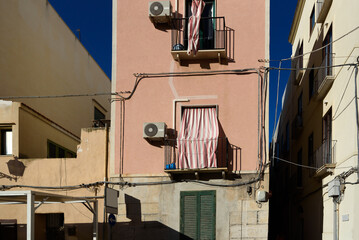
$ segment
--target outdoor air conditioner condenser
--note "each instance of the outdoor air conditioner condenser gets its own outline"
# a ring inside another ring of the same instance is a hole
[[[149,16],[150,20],[154,23],[166,23],[170,21],[172,8],[171,6],[171,2],[169,1],[153,1],[149,2],[149,8],[148,13],[149,11]]]
[[[150,140],[162,140],[165,138],[166,130],[166,124],[163,122],[153,122],[149,123],[144,123],[143,126],[143,138]]]

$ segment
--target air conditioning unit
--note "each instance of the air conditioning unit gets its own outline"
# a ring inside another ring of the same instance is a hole
[[[166,124],[163,122],[153,122],[149,123],[144,123],[143,126],[143,137],[150,140],[161,140],[165,137],[166,131]]]
[[[155,1],[153,2],[149,2],[149,16],[150,20],[154,23],[166,23],[170,21],[172,9],[170,1]]]

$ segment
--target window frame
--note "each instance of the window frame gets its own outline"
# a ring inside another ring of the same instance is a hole
[[[0,129],[0,156],[8,156],[13,154],[13,131],[12,126],[1,126]],[[9,140],[7,140],[7,134],[5,134],[9,132],[11,132],[11,139]],[[8,146],[8,141],[11,141],[10,146]],[[9,153],[8,150],[9,150],[8,147],[11,148]]]
[[[213,214],[213,218],[211,224],[213,228],[211,233],[212,237],[211,239],[216,239],[216,191],[214,190],[207,190],[203,191],[181,191],[180,194],[180,233],[185,235],[184,231],[185,225],[184,212],[185,208],[184,203],[185,205],[184,198],[186,196],[195,196],[196,198],[196,234],[197,237],[193,239],[201,239],[201,204],[200,200],[201,196],[212,196],[213,205],[212,206],[211,213]]]
[[[310,32],[309,36],[311,36],[314,29],[315,23],[315,4],[312,9],[312,13],[311,11],[309,22],[310,26],[310,30],[309,34]]]
[[[77,156],[78,155],[74,152],[52,141],[48,139],[47,142],[47,158],[76,158]],[[55,146],[55,157],[51,156],[50,155],[50,146],[51,144]],[[60,153],[59,152],[60,150],[64,151],[64,157],[60,157]],[[68,154],[72,155],[70,156],[72,157],[65,156]]]

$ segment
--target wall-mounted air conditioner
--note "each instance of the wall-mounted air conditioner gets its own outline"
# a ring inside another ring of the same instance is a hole
[[[149,8],[148,13],[149,11],[149,16],[150,20],[154,23],[166,23],[170,21],[172,9],[170,1],[151,1],[153,2],[149,2]]]
[[[149,123],[144,123],[143,126],[143,137],[150,140],[161,140],[165,137],[166,131],[166,124],[163,122],[153,122]]]

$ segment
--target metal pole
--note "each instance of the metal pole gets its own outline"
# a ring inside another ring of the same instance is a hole
[[[355,100],[356,114],[357,132],[357,168],[359,168],[359,127],[358,110],[358,105],[357,88],[357,79],[358,69],[358,65],[355,65],[355,73],[354,77],[355,85]],[[359,181],[359,170],[357,173],[357,181]],[[359,56],[357,59],[358,63],[359,61]]]
[[[93,240],[98,240],[98,202],[96,199],[93,203],[93,211],[94,209],[93,216]]]
[[[34,196],[31,191],[28,193],[27,194],[27,240],[34,240],[35,238],[34,232],[35,228],[34,213]]]
[[[338,220],[337,213],[337,205],[338,205],[336,201],[336,198],[333,198],[333,201],[334,205],[333,203],[334,208],[333,217],[333,240],[338,240],[338,229],[337,218]]]

